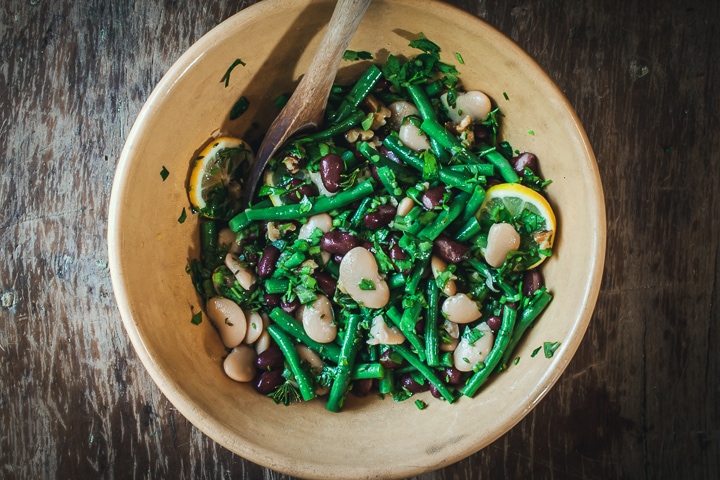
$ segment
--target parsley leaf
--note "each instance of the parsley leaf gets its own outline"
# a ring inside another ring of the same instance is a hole
[[[245,96],[241,96],[231,109],[229,116],[230,120],[234,120],[238,118],[248,110],[249,106],[249,101]]]
[[[197,311],[199,312],[193,314],[191,319],[191,323],[194,325],[200,325],[202,322],[202,313],[201,311]]]
[[[165,166],[163,166],[161,172],[160,170],[160,175],[163,181],[165,181],[168,177],[170,172],[167,170]]]
[[[373,55],[369,52],[365,51],[360,51],[346,50],[343,55],[342,59],[346,61],[369,60],[374,59]]]
[[[376,288],[374,283],[371,279],[362,278],[358,286],[361,290],[369,291],[370,290],[375,290]]]
[[[228,87],[230,78],[230,75],[234,68],[238,66],[239,65],[246,66],[245,62],[238,58],[232,63],[223,76],[220,81],[222,84],[224,81],[225,87]]]
[[[184,223],[187,217],[186,209],[183,207],[180,217],[178,219],[178,223],[182,224],[183,223]]]
[[[544,342],[543,346],[544,354],[546,358],[551,358],[559,347],[560,346],[560,342]]]

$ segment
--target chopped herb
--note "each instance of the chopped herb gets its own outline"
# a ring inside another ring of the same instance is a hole
[[[505,100],[509,100],[509,97],[507,93],[505,92],[503,92],[503,98],[504,96]]]
[[[239,65],[245,66],[246,64],[242,60],[238,58],[232,63],[223,76],[220,81],[222,84],[224,81],[225,87],[228,87],[230,78],[230,75],[233,69]]]
[[[370,130],[371,127],[374,120],[374,115],[371,111],[365,118],[361,123],[361,126],[363,130]]]
[[[428,406],[427,403],[420,399],[416,399],[414,403],[419,410],[423,410]]]
[[[168,177],[170,172],[167,170],[165,166],[163,166],[161,172],[160,170],[160,175],[163,181],[165,181]]]
[[[283,405],[288,406],[293,403],[299,402],[302,400],[299,389],[294,384],[289,381],[287,381],[280,385],[274,392],[269,395],[277,405],[278,404],[282,403]]]
[[[367,290],[365,291],[372,290],[376,290],[375,284],[372,280],[364,278],[362,278],[358,286],[359,286],[360,290]]]
[[[231,109],[229,117],[231,121],[236,119],[246,112],[249,107],[249,101],[245,96],[241,96]]]
[[[343,55],[342,59],[346,61],[369,60],[374,59],[373,55],[369,52],[365,51],[360,51],[346,50]]]
[[[544,342],[543,346],[544,354],[546,358],[551,358],[559,347],[560,346],[560,342]]]
[[[187,216],[186,209],[183,207],[182,211],[179,218],[178,219],[178,223],[182,224],[183,223],[184,223],[187,218]]]
[[[535,135],[535,134],[534,130],[529,130],[528,133],[530,135]]]
[[[538,347],[532,352],[531,357],[532,358],[534,358],[537,354],[542,348],[543,347]]]
[[[285,106],[289,99],[289,95],[285,94],[282,94],[277,97],[276,98],[273,103],[278,109],[282,109]]]
[[[194,325],[200,325],[202,321],[202,313],[201,311],[197,311],[199,312],[193,314],[191,319],[191,323]]]
[[[516,356],[513,362],[514,365],[517,365],[519,363],[520,359],[520,357],[518,356]]]
[[[455,55],[457,60],[459,64],[464,64],[464,60],[462,56],[459,52],[456,52]]]

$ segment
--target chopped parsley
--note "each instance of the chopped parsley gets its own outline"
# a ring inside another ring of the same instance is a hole
[[[231,109],[229,116],[230,120],[234,120],[238,118],[248,110],[249,106],[249,100],[245,96],[241,96]]]
[[[183,223],[184,223],[187,218],[187,213],[185,207],[183,207],[182,211],[178,219],[178,223],[182,224]]]
[[[165,181],[168,177],[170,173],[166,168],[167,167],[163,166],[160,172],[160,175],[163,181]]]
[[[372,60],[374,57],[370,52],[364,51],[360,51],[346,50],[343,55],[342,59],[346,61],[368,60]]]
[[[419,410],[423,410],[428,407],[427,403],[420,399],[416,399],[414,403]]]
[[[202,322],[202,312],[200,311],[196,312],[198,313],[193,313],[193,314],[191,318],[191,323],[194,325],[200,325]]]
[[[362,278],[360,282],[359,283],[358,287],[362,290],[368,291],[377,289],[376,288],[374,283],[371,279]]]
[[[234,68],[238,66],[239,65],[246,66],[245,62],[238,58],[232,63],[223,76],[220,81],[222,84],[223,82],[225,87],[228,87],[230,78],[230,75]]]
[[[538,347],[534,350],[533,351],[531,355],[531,358],[534,358],[542,348],[543,347]]]
[[[560,342],[544,342],[543,346],[544,354],[546,358],[551,358],[559,347],[560,346]]]

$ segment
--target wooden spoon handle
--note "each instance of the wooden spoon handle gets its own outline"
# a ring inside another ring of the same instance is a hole
[[[307,129],[316,129],[321,126],[328,97],[343,55],[360,23],[371,0],[338,0],[326,32],[313,59],[295,91],[283,109],[270,126],[258,151],[248,181],[244,187],[244,195],[245,205],[249,205],[268,159],[292,136]]]

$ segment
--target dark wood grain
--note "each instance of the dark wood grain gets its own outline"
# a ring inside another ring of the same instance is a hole
[[[584,124],[596,154],[605,189],[608,226],[607,260],[603,286],[588,334],[564,375],[543,401],[513,430],[484,450],[445,469],[418,477],[427,480],[479,478],[720,478],[720,375],[718,349],[720,242],[720,3],[716,1],[624,0],[558,0],[499,2],[457,0],[450,2],[491,23],[529,52],[565,92]],[[136,115],[157,81],[183,51],[213,26],[255,1],[202,1],[7,0],[0,5],[0,262],[0,478],[290,478],[245,461],[209,440],[180,415],[153,384],[126,338],[112,295],[105,239],[109,193],[117,158]]]

